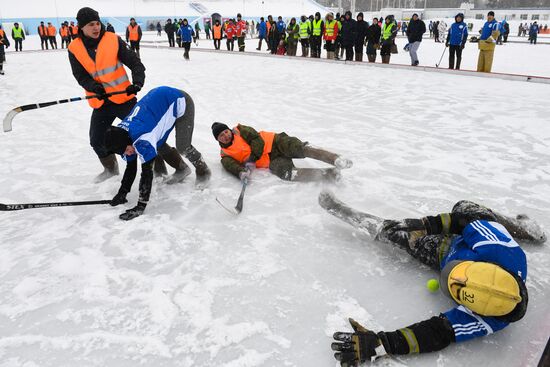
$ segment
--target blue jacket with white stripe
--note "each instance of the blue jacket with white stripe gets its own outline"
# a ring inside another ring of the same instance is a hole
[[[129,156],[123,155],[123,159],[129,162],[139,157],[141,164],[153,160],[157,155],[157,149],[165,143],[170,133],[174,128],[176,119],[184,115],[186,107],[184,95],[182,91],[174,88],[163,86],[151,90],[136,104],[130,114],[119,123],[118,127],[127,130],[137,154]]]
[[[455,237],[446,256],[441,262],[441,269],[449,262],[455,260],[488,262],[496,264],[511,273],[519,276],[525,282],[527,274],[527,264],[525,254],[518,244],[500,223],[478,220],[467,225],[460,236]],[[455,341],[459,342],[490,334],[506,327],[509,323],[500,318],[481,316],[474,313],[465,307],[461,305],[443,313],[451,324],[455,334]]]

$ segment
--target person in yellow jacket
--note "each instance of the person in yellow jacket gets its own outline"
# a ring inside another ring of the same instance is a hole
[[[241,179],[249,178],[253,168],[266,168],[281,179],[291,181],[314,181],[325,180],[334,181],[338,179],[340,174],[340,169],[351,168],[352,161],[331,152],[310,146],[307,142],[303,142],[297,138],[289,136],[285,132],[278,133],[262,131],[258,132],[252,127],[240,124],[231,129],[226,124],[215,122],[211,127],[214,138],[218,141],[221,149],[221,163],[226,170]],[[322,161],[335,167],[325,169],[315,168],[295,168],[292,159],[307,157]]]
[[[482,30],[478,44],[479,52],[477,68],[477,72],[491,72],[496,42],[500,34],[498,22],[495,20],[493,11],[490,11],[487,16],[487,21],[484,25]]]
[[[12,38],[14,39],[15,47],[15,51],[22,51],[22,41],[25,40],[25,32],[22,27],[21,28],[17,22],[13,25],[12,32]]]
[[[135,18],[131,18],[128,26],[126,30],[126,42],[130,42],[130,46],[133,51],[136,52],[137,56],[140,57],[140,48],[139,44],[142,37],[142,31],[140,26],[136,22]]]

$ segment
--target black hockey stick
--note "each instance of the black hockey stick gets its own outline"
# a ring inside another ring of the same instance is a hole
[[[112,200],[97,200],[95,201],[89,201],[67,202],[45,203],[38,203],[16,204],[0,204],[0,211],[13,211],[26,209],[30,209],[52,207],[76,206],[91,205],[98,205],[109,204]]]
[[[76,97],[54,101],[34,104],[30,104],[17,107],[9,111],[4,118],[3,123],[3,131],[8,132],[12,130],[12,121],[15,116],[19,113],[25,111],[48,107],[54,105],[91,99],[99,97],[99,95],[89,95],[91,96],[80,97]],[[112,95],[122,94],[126,93],[126,91],[116,91],[118,92],[107,93],[104,97],[114,96]]]
[[[249,179],[245,178],[242,181],[242,185],[241,192],[236,205],[235,208],[232,209],[223,204],[216,196],[216,201],[225,209],[229,212],[236,215],[240,213],[241,213],[243,206],[244,196],[248,180]]]
[[[442,60],[447,48],[447,47],[446,45],[439,61],[440,62],[436,64],[436,68],[438,68],[442,61]]]

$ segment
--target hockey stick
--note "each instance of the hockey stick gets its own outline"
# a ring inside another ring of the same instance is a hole
[[[442,60],[447,48],[447,47],[446,45],[439,61],[439,63],[436,63],[436,68],[438,68],[442,61]]]
[[[237,215],[242,211],[243,206],[244,196],[248,180],[247,178],[246,178],[242,180],[242,187],[241,192],[236,205],[235,208],[232,209],[223,204],[216,196],[216,201],[226,210],[231,213]]]
[[[13,211],[26,209],[30,209],[52,207],[76,206],[91,205],[96,205],[109,204],[112,200],[97,200],[95,201],[90,201],[68,202],[44,203],[39,203],[17,204],[0,204],[0,211]]]
[[[35,104],[30,104],[17,107],[9,111],[4,118],[3,123],[3,131],[8,132],[12,130],[12,121],[15,116],[19,113],[25,111],[48,107],[54,105],[67,103],[72,102],[96,98],[100,95],[93,95],[82,97],[76,97],[60,100],[48,102],[39,103]],[[126,91],[116,91],[118,92],[106,93],[105,97],[126,93]]]

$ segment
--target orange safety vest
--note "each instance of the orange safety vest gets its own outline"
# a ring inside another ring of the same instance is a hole
[[[128,26],[129,36],[129,40],[132,41],[137,41],[139,40],[139,36],[138,31],[139,26],[136,22],[136,24],[133,28],[132,25],[130,25]]]
[[[56,34],[56,27],[52,25],[50,26],[48,26],[48,36],[55,36]]]
[[[46,26],[45,25],[43,26],[39,26],[38,28],[40,37],[43,37],[48,35],[48,31]]]
[[[78,33],[78,26],[74,25],[76,26],[72,26],[72,33],[73,35],[77,35]]]
[[[72,53],[93,79],[103,85],[107,93],[119,91],[123,91],[131,84],[123,65],[118,59],[119,42],[116,34],[109,32],[105,32],[97,47],[95,62],[90,57],[81,39],[77,38],[69,45],[68,50]],[[108,97],[110,101],[116,104],[122,104],[134,98],[134,95],[119,94]],[[90,106],[95,109],[99,108],[103,105],[104,101],[94,98],[88,100]],[[86,96],[95,94],[86,90]]]
[[[229,147],[221,149],[221,157],[230,156],[241,164],[247,161],[251,153],[251,147],[241,136],[237,125],[232,131],[233,133],[233,143]],[[271,132],[260,131],[259,134],[264,141],[264,148],[262,156],[255,162],[257,168],[269,168],[270,162],[269,154],[272,149],[275,133]]]
[[[3,43],[2,39],[4,38],[5,34],[5,33],[1,28],[0,31],[0,45],[4,44]]]
[[[63,27],[60,29],[60,33],[61,37],[68,37],[69,33],[69,32],[67,27]]]
[[[214,39],[221,39],[222,37],[222,26],[220,25],[216,26],[215,24],[213,27],[213,31]]]

